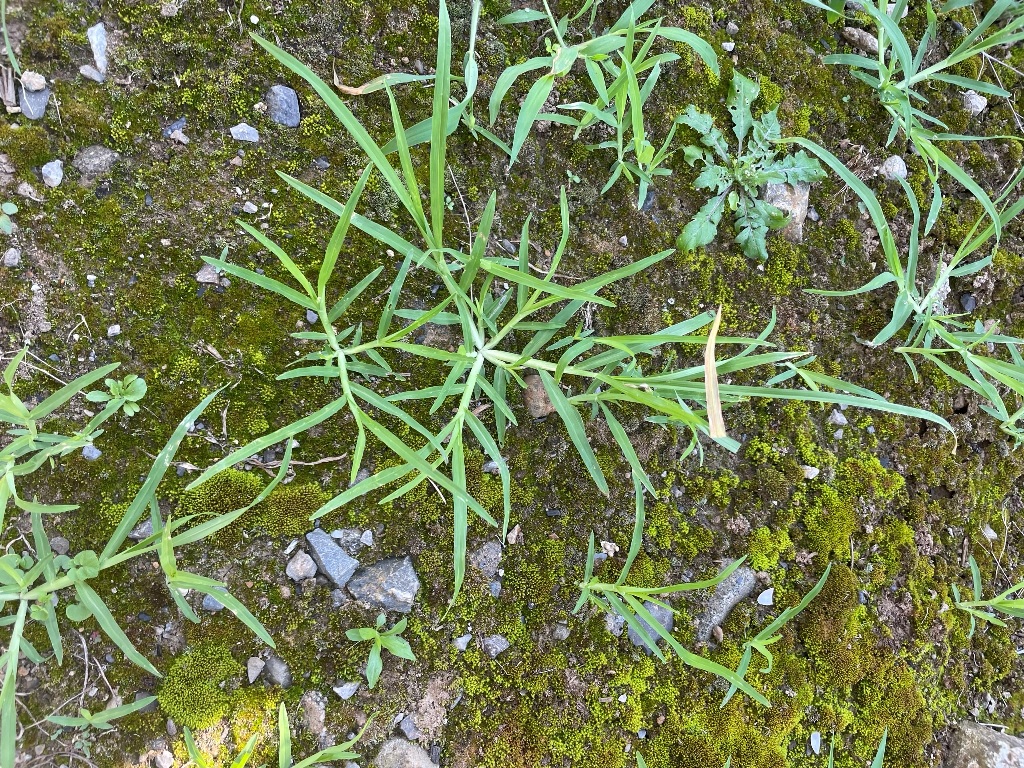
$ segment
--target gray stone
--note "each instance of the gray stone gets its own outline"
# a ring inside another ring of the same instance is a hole
[[[63,179],[63,162],[58,159],[44,164],[41,169],[42,180],[46,186],[53,188],[58,187]]]
[[[258,657],[250,657],[246,662],[248,682],[251,684],[255,682],[262,672],[265,666],[265,662]]]
[[[307,324],[313,325],[318,322],[319,317],[316,311],[312,310],[307,310],[305,317]]]
[[[436,768],[428,753],[417,745],[400,738],[395,738],[383,743],[373,763],[378,768]]]
[[[302,710],[304,723],[307,729],[312,735],[318,737],[325,732],[326,704],[323,694],[317,691],[307,691],[301,698],[299,703]]]
[[[945,768],[1024,768],[1024,740],[1000,732],[994,729],[972,722],[962,722],[958,726],[945,762]]]
[[[649,611],[651,615],[667,632],[671,633],[674,627],[674,615],[671,609],[659,605],[650,601],[645,601],[644,606]],[[636,646],[649,648],[647,641],[630,626],[627,633],[630,641]],[[657,644],[659,640],[657,631],[643,618],[638,617],[639,624]]]
[[[482,642],[482,647],[484,651],[491,659],[495,659],[499,655],[510,647],[510,642],[503,635],[497,634],[493,634],[485,637]]]
[[[971,293],[965,293],[960,298],[960,303],[965,312],[973,312],[976,308],[978,303],[976,297]]]
[[[360,543],[367,547],[373,547],[374,543],[374,539],[373,532],[369,530],[365,530],[360,537]]]
[[[497,573],[499,567],[502,554],[502,549],[500,544],[495,541],[488,541],[469,554],[469,561],[472,566],[483,574],[485,578],[492,579]]]
[[[461,652],[465,651],[472,639],[472,634],[466,634],[453,640],[453,644],[456,649]]]
[[[42,119],[51,94],[50,87],[45,87],[41,90],[33,91],[21,86],[19,89],[19,105],[25,117],[31,120],[37,120]]]
[[[92,65],[87,64],[79,67],[79,73],[85,78],[101,84],[105,82],[106,76],[98,70]]]
[[[977,116],[987,108],[988,99],[972,90],[968,90],[962,96],[962,102],[965,110],[972,116]]]
[[[731,21],[727,23],[726,29],[726,33],[731,36],[737,35],[740,31],[738,25],[734,22]]]
[[[343,700],[347,700],[353,697],[360,687],[360,682],[355,681],[353,682],[347,682],[333,688],[333,691]]]
[[[620,637],[625,627],[625,619],[621,616],[617,614],[606,614],[605,619],[606,628],[613,636]]]
[[[850,27],[844,27],[841,31],[841,35],[850,43],[861,50],[869,54],[877,55],[878,51],[878,39],[873,35],[861,29]]]
[[[256,143],[259,141],[259,134],[256,129],[243,122],[236,125],[230,128],[230,134],[235,140]]]
[[[320,529],[315,529],[306,535],[306,539],[314,559],[319,567],[336,587],[340,588],[345,587],[359,566],[358,561],[347,554],[332,538],[327,532]]]
[[[342,589],[334,589],[331,591],[332,607],[336,609],[341,607],[350,601],[348,594]]]
[[[271,654],[266,660],[263,670],[263,676],[270,684],[278,686],[282,688],[289,688],[292,683],[292,674],[286,662],[278,656]]]
[[[731,52],[735,49],[736,43],[732,41],[726,41],[721,44],[722,49],[726,52]]]
[[[906,179],[908,174],[908,170],[905,162],[901,156],[893,155],[886,159],[879,167],[878,171],[880,175],[887,179],[894,180],[899,178]]]
[[[101,21],[87,30],[87,35],[92,51],[97,71],[105,75],[108,67],[107,48],[107,33],[104,25]]]
[[[129,538],[135,541],[140,541],[147,538],[153,534],[153,528],[152,521],[148,518],[137,525],[129,534]]]
[[[756,573],[752,568],[745,566],[740,566],[715,588],[697,628],[696,637],[699,642],[709,642],[715,627],[721,625],[735,606],[752,593],[757,583]]]
[[[50,540],[49,544],[53,552],[58,555],[66,555],[70,549],[70,543],[65,537],[57,536]]]
[[[297,94],[292,88],[284,85],[274,85],[268,91],[265,97],[265,101],[270,119],[279,124],[288,127],[298,127],[301,118]]]
[[[807,182],[799,182],[795,185],[783,182],[766,184],[764,200],[769,204],[781,210],[790,217],[787,223],[779,232],[788,240],[794,243],[802,243],[803,231],[803,226],[807,216],[810,186]]]
[[[567,639],[570,635],[570,629],[567,623],[563,622],[556,622],[552,631],[552,637],[554,641],[561,642]]]
[[[44,76],[36,72],[27,70],[22,73],[20,80],[21,84],[28,92],[40,92],[47,88],[46,80]]]
[[[415,740],[421,737],[422,735],[416,725],[414,716],[412,714],[408,714],[399,722],[399,730],[410,740]]]
[[[331,537],[337,541],[338,545],[342,547],[348,554],[353,556],[357,555],[362,548],[361,533],[358,529],[337,529],[330,532]]]
[[[547,394],[542,381],[537,374],[528,374],[523,378],[527,386],[524,393],[524,401],[530,417],[534,419],[542,418],[555,412],[555,408]]]
[[[169,138],[175,131],[183,131],[187,126],[187,119],[183,117],[177,119],[162,130],[162,136],[165,138]]]
[[[255,204],[250,201],[246,201],[242,207],[242,211],[247,214],[253,214],[257,212],[258,208]],[[314,315],[316,314],[314,311]]]
[[[500,596],[502,589],[502,585],[500,581],[495,580],[489,583],[489,591],[492,597],[496,598]]]
[[[92,178],[108,173],[113,167],[120,157],[119,153],[101,145],[92,145],[79,151],[72,162],[73,166],[80,171],[83,177]]]
[[[312,557],[300,550],[291,558],[286,567],[286,575],[291,579],[296,582],[315,577],[317,570],[317,566]]]
[[[191,139],[179,129],[174,131],[170,134],[168,138],[173,141],[180,144],[185,145],[189,145]]]
[[[3,258],[3,266],[10,268],[18,267],[21,263],[22,252],[20,248],[12,247],[5,251]]]
[[[412,610],[416,594],[421,586],[410,559],[411,558],[383,560],[359,571],[352,577],[347,586],[351,594],[360,602],[372,608],[408,613]]]
[[[82,450],[82,455],[85,460],[90,461],[96,461],[102,456],[102,452],[93,445],[85,445]]]
[[[119,324],[114,324],[109,326],[107,330],[107,337],[112,338],[121,335],[122,329]]]
[[[218,612],[224,609],[224,606],[221,602],[211,595],[208,594],[204,596],[202,603],[202,609],[211,612]]]
[[[848,425],[848,421],[844,414],[839,409],[833,409],[828,418],[828,423],[833,426],[842,427]]]
[[[220,281],[220,277],[216,268],[208,263],[204,263],[203,267],[196,273],[196,281],[202,284],[219,285]]]
[[[155,756],[154,763],[157,768],[172,768],[174,765],[174,756],[169,750],[164,749]]]

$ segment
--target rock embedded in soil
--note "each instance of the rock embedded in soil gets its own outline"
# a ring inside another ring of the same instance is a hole
[[[63,162],[58,159],[44,164],[41,169],[41,173],[42,179],[45,185],[52,188],[58,187],[61,183],[64,175],[63,168]]]
[[[108,46],[106,30],[104,24],[100,22],[91,27],[87,31],[87,36],[92,52],[96,68],[101,74],[106,74],[108,66],[107,48]]]
[[[706,643],[710,640],[714,628],[721,625],[735,606],[753,592],[757,582],[756,573],[752,568],[745,566],[740,566],[715,588],[704,614],[700,620],[696,634],[697,641]]]
[[[543,418],[555,412],[555,408],[550,399],[539,376],[535,374],[529,374],[524,377],[526,385],[524,392],[524,403],[531,418],[536,419]]]
[[[79,151],[72,162],[73,167],[77,168],[85,179],[93,178],[109,173],[120,157],[119,153],[101,145],[92,145]]]
[[[416,726],[415,718],[412,714],[408,714],[399,722],[399,729],[406,738],[410,740],[415,740],[419,738],[423,735]]]
[[[503,635],[497,634],[493,634],[485,637],[482,642],[482,647],[484,651],[491,659],[495,659],[499,655],[509,648],[511,644]]]
[[[250,657],[247,661],[246,665],[248,681],[251,684],[255,682],[262,672],[265,666],[265,662],[258,657]]]
[[[138,524],[129,534],[129,538],[135,541],[140,541],[147,538],[153,534],[152,520],[147,519]]]
[[[154,760],[154,765],[158,768],[172,768],[174,765],[174,755],[169,751],[165,749],[157,754]]]
[[[384,560],[357,571],[347,584],[349,592],[361,603],[373,609],[410,613],[421,584],[409,557],[401,559]]]
[[[644,606],[663,629],[670,633],[674,630],[674,615],[671,609],[646,600]],[[630,641],[637,647],[646,647],[652,651],[647,642],[633,627],[629,627],[627,635]],[[645,619],[638,617],[639,624],[650,636],[656,643],[660,640],[657,630],[648,623]]]
[[[346,551],[349,555],[354,556],[358,554],[363,545],[361,540],[362,536],[361,532],[357,529],[337,529],[330,532],[331,537],[336,540],[339,546]]]
[[[289,667],[285,661],[272,653],[266,660],[263,670],[263,676],[269,683],[286,689],[292,685],[292,675]]]
[[[79,73],[85,78],[101,84],[105,82],[106,78],[105,75],[98,70],[92,65],[87,64],[79,67]]]
[[[257,130],[248,124],[243,122],[231,127],[230,134],[234,140],[255,143],[259,143],[259,134]]]
[[[976,117],[987,108],[988,102],[987,98],[979,94],[972,90],[968,90],[962,96],[962,101],[964,108],[972,117]]]
[[[333,691],[343,700],[347,700],[353,697],[361,685],[357,680],[353,682],[347,682],[333,688]]]
[[[906,179],[908,175],[908,170],[905,162],[901,156],[893,155],[886,159],[879,167],[878,171],[885,179],[894,180],[899,178]]]
[[[876,37],[868,32],[854,27],[844,27],[841,31],[842,37],[859,49],[869,54],[877,55],[878,51],[878,41]]]
[[[309,556],[306,552],[300,550],[291,558],[286,567],[286,575],[294,581],[299,582],[309,578],[315,577],[317,570],[317,566],[313,558]]]
[[[82,450],[82,456],[87,461],[96,461],[102,456],[102,452],[99,449],[92,445],[85,445]]]
[[[458,651],[463,652],[468,648],[468,646],[472,639],[472,634],[466,634],[453,640],[453,645]]]
[[[1024,768],[1024,739],[1017,738],[980,724],[971,722],[961,722],[957,728],[948,754],[944,764],[945,768]]]
[[[14,268],[20,266],[21,262],[22,253],[21,249],[15,247],[11,247],[3,254],[3,266],[9,268]]]
[[[430,758],[429,754],[419,746],[408,741],[399,738],[395,738],[383,743],[373,763],[378,768],[437,768]]]
[[[807,216],[809,201],[810,184],[801,181],[795,185],[784,183],[770,183],[766,185],[764,199],[769,204],[781,210],[789,216],[789,221],[779,232],[789,241],[795,243],[802,243],[803,233],[803,226]]]
[[[58,555],[66,555],[70,549],[70,543],[65,537],[57,536],[50,540],[49,544],[53,552]]]
[[[319,567],[336,587],[340,588],[345,587],[359,566],[359,562],[348,555],[342,547],[338,545],[328,533],[321,529],[315,529],[306,535],[306,539],[313,557]]]
[[[297,94],[292,88],[284,85],[274,85],[268,91],[265,97],[265,101],[270,119],[279,124],[288,127],[298,127],[301,118]]]
[[[496,575],[499,568],[502,552],[501,545],[497,542],[489,540],[469,554],[469,563],[486,578],[491,579]]]
[[[326,703],[322,694],[317,691],[307,691],[301,698],[299,703],[303,713],[303,720],[307,730],[314,736],[319,738],[325,732],[326,708]]]
[[[203,267],[198,271],[195,277],[197,281],[201,284],[216,285],[220,285],[220,277],[216,268],[208,263],[204,263]]]
[[[43,117],[51,94],[50,88],[45,86],[39,90],[31,90],[23,85],[19,87],[19,105],[23,114],[30,120],[38,120]]]

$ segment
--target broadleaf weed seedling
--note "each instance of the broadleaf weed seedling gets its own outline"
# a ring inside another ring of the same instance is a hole
[[[603,418],[628,464],[651,493],[654,489],[613,409],[632,404],[653,413],[648,420],[678,425],[692,434],[687,453],[699,447],[698,438],[704,434],[734,452],[740,443],[709,429],[708,403],[735,403],[754,396],[851,405],[924,418],[950,429],[944,420],[926,411],[890,403],[873,392],[806,369],[811,357],[780,351],[751,354],[767,343],[775,318],[758,338],[720,337],[717,344],[740,346],[739,354],[713,363],[716,377],[766,365],[783,368],[761,388],[722,383],[713,402],[708,398],[707,364],[678,369],[651,370],[654,349],[668,345],[707,347],[710,337],[700,332],[715,318],[710,311],[652,334],[600,337],[571,321],[584,305],[614,306],[599,293],[607,286],[642,272],[672,254],[669,249],[567,287],[554,280],[569,243],[568,201],[564,188],[560,195],[561,233],[549,265],[542,270],[529,263],[531,213],[523,224],[518,259],[497,251],[490,242],[497,197],[493,192],[482,212],[469,252],[444,244],[446,150],[450,91],[451,27],[445,3],[441,3],[427,186],[421,186],[398,108],[388,88],[399,164],[397,169],[332,88],[296,58],[255,34],[254,40],[315,89],[370,161],[345,204],[285,174],[280,175],[290,186],[339,218],[313,283],[281,247],[243,221],[238,224],[277,258],[299,289],[222,259],[203,257],[220,270],[272,292],[318,317],[322,329],[292,335],[323,346],[277,377],[284,380],[308,377],[337,381],[341,395],[309,415],[242,446],[207,469],[189,487],[195,487],[220,471],[345,411],[357,429],[349,480],[353,484],[317,510],[314,519],[387,486],[384,504],[428,481],[452,498],[454,518],[453,552],[455,596],[463,585],[470,512],[492,527],[499,523],[467,489],[466,448],[472,438],[497,466],[502,485],[503,535],[509,525],[511,474],[501,450],[508,428],[518,422],[507,395],[511,385],[526,389],[526,377],[535,375],[566,428],[570,441],[599,491],[608,496],[610,487],[587,436],[580,406]],[[344,242],[350,225],[362,230],[403,259],[374,331],[360,323],[338,328],[347,310],[383,271],[381,265],[335,299]],[[423,243],[419,247],[387,227],[354,212],[371,172],[377,171],[410,217]],[[399,307],[409,277],[424,273],[444,290],[440,302],[427,310]],[[412,334],[429,322],[462,330],[454,352],[416,343]],[[401,462],[355,483],[371,436],[396,455]],[[450,369],[443,382],[413,386],[415,358],[440,361]],[[430,414],[451,414],[440,428],[430,429],[404,408],[414,401],[430,401]],[[400,421],[406,434],[400,437],[384,421]],[[788,380],[803,382],[805,390],[779,387]],[[399,362],[410,375],[394,373]]]
[[[702,147],[690,145],[683,149],[685,159],[691,166],[698,162],[705,166],[693,185],[698,190],[711,190],[714,196],[705,203],[684,228],[678,239],[678,248],[689,251],[710,243],[715,237],[722,217],[727,210],[735,215],[736,242],[748,258],[767,261],[766,238],[769,231],[786,226],[788,214],[758,197],[760,187],[768,183],[797,183],[819,181],[825,174],[819,163],[802,151],[776,159],[781,132],[775,108],[755,121],[750,110],[760,91],[758,83],[734,70],[727,106],[731,115],[737,143],[736,154],[731,154],[725,136],[715,125],[711,116],[700,112],[691,104],[677,120],[700,133]]]
[[[17,205],[9,201],[4,201],[0,206],[0,231],[9,236],[14,232],[14,224],[12,218],[18,211]]]
[[[380,613],[377,618],[374,627],[353,628],[346,631],[346,637],[353,642],[372,642],[365,671],[368,688],[373,690],[383,670],[382,650],[388,650],[392,655],[411,661],[417,660],[406,640],[400,636],[407,626],[407,619],[403,618],[389,629],[382,631],[386,621],[385,613]]]

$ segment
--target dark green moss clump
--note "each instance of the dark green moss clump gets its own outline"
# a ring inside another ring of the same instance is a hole
[[[231,702],[231,695],[223,689],[222,685],[228,678],[241,672],[242,668],[225,646],[200,645],[177,659],[172,665],[158,693],[159,703],[164,712],[177,723],[195,730],[206,728],[214,724],[228,713]]]

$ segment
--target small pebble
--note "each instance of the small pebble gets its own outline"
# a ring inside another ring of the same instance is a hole
[[[969,90],[963,94],[962,99],[965,110],[973,116],[977,116],[987,108],[988,99],[972,90]]]
[[[803,472],[804,478],[808,480],[812,480],[818,476],[820,472],[819,468],[807,465],[801,465],[801,469]]]
[[[50,546],[53,552],[58,555],[66,555],[70,549],[70,543],[66,538],[58,536],[50,540]]]
[[[357,681],[355,682],[347,682],[333,688],[333,691],[343,700],[347,700],[353,697],[358,690],[361,684]]]
[[[3,257],[3,266],[10,268],[18,267],[21,263],[22,252],[20,248],[12,247],[6,250]]]
[[[306,322],[311,325],[318,323],[319,316],[315,310],[307,309],[305,316]]]
[[[45,185],[52,188],[58,187],[62,181],[64,176],[63,167],[63,162],[58,159],[49,162],[42,166],[41,171],[42,178]]]
[[[259,141],[259,134],[257,130],[248,124],[243,122],[236,125],[230,128],[230,134],[235,140],[256,143]]]
[[[726,27],[726,33],[731,36],[737,35],[740,31],[738,26],[735,22],[729,21]]]
[[[736,42],[728,41],[722,43],[722,49],[727,52],[732,52],[735,48],[736,44],[734,43]]]
[[[373,547],[374,543],[374,539],[372,531],[367,530],[363,532],[360,538],[360,542],[365,546],[369,547]]]
[[[848,420],[839,410],[833,409],[828,419],[828,423],[832,425],[841,427],[848,425]]]
[[[757,598],[758,604],[764,606],[772,606],[774,603],[774,588],[768,588],[759,594]]]
[[[810,736],[810,745],[811,749],[815,755],[819,755],[821,750],[821,735],[819,731],[813,731]]]
[[[242,207],[243,212],[247,214],[254,214],[258,211],[258,207],[250,201],[246,201]]]
[[[312,557],[303,551],[298,551],[286,566],[286,573],[288,577],[297,582],[314,577],[317,572],[317,567]]]
[[[122,332],[121,326],[119,324],[115,324],[108,327],[107,333],[108,338],[112,338],[120,335]]]
[[[254,683],[265,667],[265,662],[258,657],[250,657],[247,661],[247,676],[250,684]]]
[[[102,456],[102,452],[92,445],[83,446],[82,453],[83,458],[88,461],[96,461]]]
[[[899,178],[906,179],[908,174],[907,166],[903,158],[897,155],[893,155],[886,159],[879,168],[879,174],[888,179],[893,180]]]
[[[217,612],[223,610],[224,606],[223,604],[211,595],[206,594],[203,599],[202,604],[202,609],[211,612]]]
[[[21,85],[26,91],[34,93],[44,90],[47,86],[46,80],[44,76],[34,71],[24,71],[20,78]]]
[[[624,235],[620,237],[618,242],[620,246],[624,247],[628,246],[628,236]]]
[[[969,293],[965,293],[960,298],[960,303],[965,312],[973,312],[976,308],[978,303],[973,294]]]
[[[457,638],[453,642],[454,647],[461,652],[466,650],[469,644],[472,639],[472,634],[466,634],[462,636]]]

